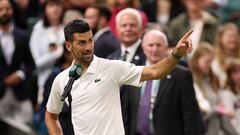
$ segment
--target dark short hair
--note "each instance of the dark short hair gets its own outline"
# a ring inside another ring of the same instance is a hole
[[[83,20],[75,19],[77,20],[70,21],[64,28],[65,40],[71,42],[73,41],[73,34],[76,33],[83,33],[87,32],[91,30],[89,24]]]
[[[99,11],[99,15],[105,17],[108,23],[110,20],[112,15],[110,10],[107,6],[103,5],[99,5],[98,8]]]

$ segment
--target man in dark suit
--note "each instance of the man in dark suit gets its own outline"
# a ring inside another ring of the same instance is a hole
[[[122,99],[124,104],[125,104],[122,109],[125,114],[123,115],[125,129],[126,135],[200,135],[202,131],[202,123],[197,101],[195,95],[193,84],[192,76],[190,72],[183,67],[178,66],[164,78],[160,80],[153,80],[149,89],[148,81],[144,83],[142,88],[127,86],[125,90],[126,94],[124,95],[127,97]],[[144,35],[142,47],[147,59],[146,60],[146,65],[150,66],[164,58],[166,55],[168,44],[165,34],[157,30],[150,30]]]
[[[136,64],[136,65],[140,65],[144,64],[145,59],[145,55],[143,53],[141,46],[142,26],[141,16],[138,10],[130,8],[126,8],[119,12],[116,17],[117,31],[118,38],[120,41],[121,45],[119,46],[122,46],[107,58],[112,59],[119,59]]]
[[[118,49],[120,48],[120,44],[118,40],[114,36],[110,29],[109,24],[109,22],[111,18],[111,12],[106,6],[102,5],[95,5],[97,6],[87,7],[90,8],[96,8],[96,9],[98,12],[98,16],[97,31],[94,35],[94,39],[95,43],[94,50],[95,55],[102,58],[107,58],[107,56],[114,52]]]
[[[27,80],[35,66],[28,44],[28,40],[27,33],[19,29],[14,25],[12,21],[13,13],[12,7],[8,0],[0,0],[0,109],[1,107],[0,114],[0,119],[10,117],[14,118],[19,117],[21,122],[26,122],[28,118],[31,119],[32,114],[30,100],[26,101],[29,98],[27,86],[29,85],[26,80]],[[30,114],[26,114],[26,112],[30,112]],[[20,115],[24,115],[22,118]],[[19,115],[14,115],[18,113]]]

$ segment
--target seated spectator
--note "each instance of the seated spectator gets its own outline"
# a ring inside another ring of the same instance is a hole
[[[163,25],[168,25],[171,20],[184,11],[184,7],[181,1],[182,0],[144,0],[141,6],[141,8],[146,14],[149,20],[149,22],[155,22],[159,23]]]
[[[120,48],[120,44],[118,40],[116,38],[111,31],[110,26],[109,28],[109,24],[108,26],[111,16],[111,12],[107,7],[102,5],[97,5],[99,6],[96,6],[98,13],[97,30],[93,38],[95,43],[94,50],[95,55],[102,58],[107,58],[107,56],[111,54],[116,51],[116,50]],[[91,25],[90,26],[91,28]]]
[[[20,29],[14,24],[13,15],[13,9],[11,4],[9,0],[0,0],[0,109],[0,134],[7,134],[5,135],[11,134],[11,129],[17,129],[20,131],[24,131],[29,133],[27,134],[33,134],[29,125],[32,124],[32,107],[30,99],[30,95],[28,86],[29,84],[29,78],[33,71],[35,67],[34,61],[31,54],[29,47],[29,42],[27,32]],[[2,126],[2,122],[8,125],[7,127]]]
[[[220,82],[220,86],[223,87],[226,80],[226,71],[225,73],[226,67],[226,63],[228,58],[236,58],[240,59],[240,35],[238,27],[234,24],[232,23],[228,23],[220,26],[216,35],[216,40],[215,44],[216,50],[216,56],[211,66],[213,71],[218,77]]]
[[[168,32],[171,44],[175,45],[182,35],[191,28],[192,29],[194,30],[193,35],[192,33],[191,38],[193,46],[193,51],[190,56],[189,59],[193,55],[200,42],[204,41],[213,44],[218,24],[218,20],[212,15],[206,11],[204,9],[203,0],[182,0],[183,3],[186,8],[186,12],[182,13],[175,18],[170,22],[169,28],[169,32]]]
[[[63,4],[61,1],[57,0],[46,0],[43,6],[44,12],[43,18],[36,23],[33,29],[30,39],[30,47],[34,60],[36,64],[36,72],[38,76],[38,103],[41,103],[42,101],[43,86],[44,86],[46,80],[50,73],[52,68],[54,65],[56,61],[62,54],[63,50],[63,46],[62,46],[65,40],[64,36],[62,20],[63,14]]]
[[[200,109],[202,112],[207,129],[206,135],[223,135],[221,134],[226,132],[223,128],[221,121],[222,118],[221,115],[223,112],[221,111],[222,105],[219,99],[218,93],[219,95],[220,86],[218,80],[216,76],[213,72],[211,68],[211,63],[214,57],[214,48],[210,44],[202,42],[196,50],[192,57],[191,61],[190,62],[190,67],[193,74],[194,82],[194,87],[196,94],[196,95]]]
[[[83,14],[77,10],[71,9],[67,10],[66,10],[63,16],[63,24],[65,25],[71,21],[75,19],[83,19]]]
[[[224,90],[219,93],[220,95],[220,100],[222,101],[224,108],[224,110],[230,120],[231,125],[233,126],[235,131],[236,131],[238,135],[240,134],[240,127],[239,129],[240,121],[240,59],[229,59],[228,61],[226,70],[227,78],[225,85]]]

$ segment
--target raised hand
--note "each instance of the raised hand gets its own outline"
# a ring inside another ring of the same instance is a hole
[[[189,30],[188,32],[184,34],[184,36],[180,39],[175,48],[173,53],[178,56],[181,57],[186,55],[186,54],[191,52],[192,50],[192,43],[190,37],[190,36],[193,32],[193,30]]]

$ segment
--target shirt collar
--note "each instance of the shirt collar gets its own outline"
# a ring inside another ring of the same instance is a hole
[[[94,55],[93,58],[93,59],[90,64],[85,74],[88,73],[94,73],[92,74],[96,73],[97,69],[98,71],[98,66],[97,61],[99,58],[98,57]],[[71,66],[73,66],[75,62],[75,60],[73,60]]]
[[[126,48],[122,43],[121,48],[121,55],[123,55],[126,49],[128,52],[128,53],[133,54],[135,53],[141,42],[141,39],[138,39],[135,43]]]
[[[91,73],[95,74],[98,70],[99,69],[98,60],[99,58],[98,57],[94,55],[93,58],[93,59],[88,68],[86,72],[87,75],[87,73]]]

